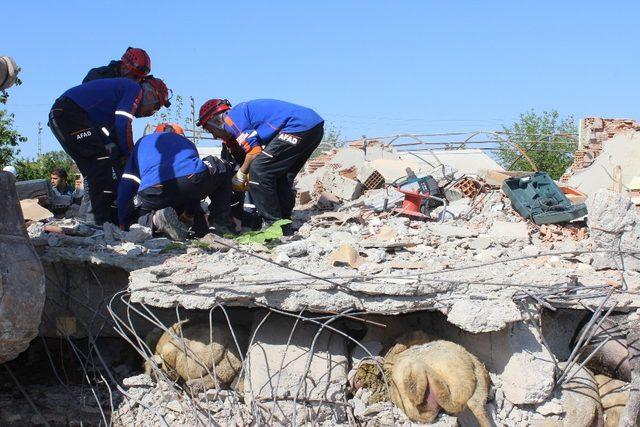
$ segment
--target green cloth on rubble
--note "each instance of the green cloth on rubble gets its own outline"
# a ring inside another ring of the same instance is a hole
[[[264,244],[268,241],[276,239],[283,236],[283,232],[282,227],[292,223],[292,221],[287,219],[282,219],[273,223],[271,226],[264,230],[258,231],[250,231],[237,236],[226,236],[224,237],[234,238],[240,244],[259,243]]]

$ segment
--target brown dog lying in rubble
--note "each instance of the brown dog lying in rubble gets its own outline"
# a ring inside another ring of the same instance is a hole
[[[216,383],[221,387],[228,387],[234,380],[241,369],[242,362],[235,343],[227,325],[211,325],[207,322],[191,322],[184,320],[173,325],[158,338],[155,347],[155,355],[149,360],[145,361],[145,372],[150,375],[155,366],[163,370],[169,379],[174,381],[180,378],[193,388],[204,390],[216,387]],[[158,328],[149,334],[146,341],[150,348],[153,349],[152,343],[162,331]],[[246,336],[245,333],[238,336]]]
[[[487,370],[477,358],[461,346],[449,341],[439,340],[422,344],[427,338],[414,334],[391,349],[385,357],[385,365],[391,372],[391,399],[413,422],[430,423],[438,416],[440,408],[451,414],[458,414],[469,408],[482,427],[491,425],[485,409],[488,396],[490,380]]]

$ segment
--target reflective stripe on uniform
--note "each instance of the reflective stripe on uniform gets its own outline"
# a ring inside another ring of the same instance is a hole
[[[249,184],[258,185],[260,184],[257,182],[252,181],[248,181]]]
[[[107,131],[106,127],[102,127],[101,129],[104,134],[108,137],[110,136],[110,134],[108,130]]]
[[[262,153],[271,158],[273,158],[273,155],[268,153],[267,152],[263,150]]]
[[[97,160],[101,160],[110,159],[110,157],[108,156],[104,156],[106,157],[101,157],[97,158]]]
[[[134,175],[126,173],[123,173],[122,176],[123,179],[129,179],[134,181],[139,184],[141,183],[141,182],[140,178]]]
[[[133,115],[128,112],[120,110],[118,110],[114,112],[117,115],[121,115],[126,117],[132,120],[135,118]]]

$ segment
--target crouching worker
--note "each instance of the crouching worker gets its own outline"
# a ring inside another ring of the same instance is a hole
[[[267,226],[280,219],[290,218],[295,202],[294,179],[322,140],[324,129],[324,121],[317,113],[310,109],[283,101],[268,99],[255,100],[241,103],[234,107],[226,100],[212,98],[200,108],[198,124],[217,138],[227,141],[235,140],[246,153],[245,159],[233,179],[234,190],[248,189],[252,200]]]
[[[166,234],[174,240],[186,240],[188,229],[179,219],[178,212],[194,217],[194,228],[197,234],[206,234],[209,224],[204,223],[204,233],[201,225],[205,220],[200,207],[200,201],[208,197],[211,201],[209,208],[209,218],[217,233],[223,234],[229,231],[232,168],[229,163],[213,156],[200,159],[195,144],[185,137],[182,128],[174,124],[162,124],[157,127],[155,132],[147,135],[138,140],[127,163],[118,188],[118,211],[120,227],[127,228],[130,223],[135,222]]]
[[[49,126],[62,147],[73,159],[85,179],[84,186],[85,192],[81,208],[86,220],[101,225],[108,220],[117,224],[117,212],[115,204],[115,193],[123,165],[133,146],[132,131],[132,120],[136,117],[144,117],[151,116],[163,106],[169,107],[169,91],[162,80],[149,76],[140,84],[126,78],[99,79],[71,88],[55,101],[49,115]]]

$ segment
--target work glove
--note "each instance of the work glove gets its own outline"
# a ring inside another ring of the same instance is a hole
[[[244,174],[242,171],[238,170],[236,174],[233,176],[232,181],[232,187],[234,191],[239,192],[245,192],[248,186],[249,175],[248,174]]]

